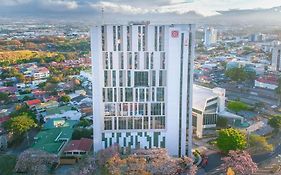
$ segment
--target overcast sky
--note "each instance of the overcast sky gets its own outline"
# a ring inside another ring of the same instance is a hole
[[[261,8],[265,9],[274,7],[281,6],[281,0],[0,0],[0,16],[9,17],[33,17],[56,18],[77,17],[90,16],[94,19],[100,17],[101,8],[104,8],[106,18],[118,17],[123,18],[135,16],[142,17],[142,16],[147,17],[147,16],[154,17],[163,15],[164,16],[182,16],[192,12],[192,14],[208,17],[221,14],[217,11],[228,11],[234,9],[256,9]]]

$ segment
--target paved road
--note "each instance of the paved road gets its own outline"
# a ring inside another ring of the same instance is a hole
[[[208,156],[208,165],[199,171],[198,175],[201,175],[208,174],[208,172],[211,172],[215,170],[220,166],[222,162],[221,159],[224,156],[221,154],[217,153],[213,153],[209,155]],[[268,153],[259,155],[256,155],[252,157],[253,161],[257,163],[261,163],[266,160],[273,158],[281,154],[281,145],[279,144],[272,153]]]

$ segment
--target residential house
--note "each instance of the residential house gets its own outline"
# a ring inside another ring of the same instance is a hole
[[[93,140],[92,139],[82,138],[79,140],[73,140],[68,143],[64,150],[64,155],[69,156],[76,156],[87,155],[92,149],[93,144]]]

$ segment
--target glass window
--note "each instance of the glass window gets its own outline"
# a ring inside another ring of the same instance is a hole
[[[146,49],[146,28],[144,25],[142,29],[143,35],[142,34],[143,44],[143,51],[147,50]]]
[[[165,117],[161,116],[159,116],[155,117],[155,121],[154,119],[155,125],[154,123],[155,129],[165,129]]]
[[[134,86],[137,87],[147,87],[148,85],[148,72],[142,71],[137,71],[136,73],[135,71],[134,80]]]
[[[110,117],[105,117],[104,120],[104,130],[112,130],[112,118]]]
[[[125,100],[126,102],[130,102],[133,101],[133,88],[125,88]]]
[[[119,117],[118,120],[118,129],[122,130],[127,128],[126,125],[126,117]]]
[[[127,26],[127,51],[131,51],[131,27],[129,26]]]
[[[139,101],[141,102],[145,101],[145,93],[144,95],[145,90],[143,89],[139,89]]]
[[[102,37],[102,51],[105,51],[105,26],[103,26],[101,27]]]
[[[110,69],[113,69],[113,54],[114,53],[110,52]]]
[[[161,115],[161,103],[151,103],[151,115]]]
[[[125,86],[125,70],[120,70],[119,73],[119,85],[120,87]]]
[[[127,71],[127,86],[129,86],[130,88],[131,84],[131,71]]]
[[[118,51],[121,51],[121,26],[118,26],[118,42],[117,40],[118,44]]]
[[[128,116],[128,103],[123,103],[123,114],[124,116]]]
[[[127,67],[128,69],[132,69],[133,64],[132,59],[132,54],[133,53],[129,52],[127,54]]]
[[[122,114],[122,104],[121,103],[117,103],[117,116],[121,116]]]
[[[136,117],[134,118],[134,122],[135,128],[133,129],[142,129],[142,117]]]
[[[145,91],[146,95],[146,101],[150,101],[150,89],[148,88],[146,88],[146,93]]]
[[[109,59],[108,52],[103,52],[103,69],[109,69]]]
[[[134,63],[135,67],[133,68],[138,69],[140,69],[139,62],[139,54],[140,53],[136,52],[134,54],[135,58],[134,56],[135,60],[134,58],[135,65]]]
[[[141,39],[142,35],[141,30],[141,26],[138,26],[138,51],[141,51]]]
[[[112,72],[112,77],[113,79],[112,84],[113,82],[113,87],[116,87],[116,71],[114,69]]]
[[[113,88],[113,102],[117,102],[117,88]]]
[[[145,52],[144,55],[144,69],[149,69],[149,52]]]
[[[164,94],[165,96],[164,92],[164,88],[157,88],[157,101],[164,101]]]
[[[136,115],[144,115],[144,104],[143,103],[139,103],[139,106],[138,111]]]
[[[119,58],[119,69],[124,69],[124,54],[125,53],[121,52],[118,54]]]
[[[153,63],[154,65],[154,53],[152,52],[150,56],[150,69],[153,69],[154,67]]]
[[[113,26],[113,48],[115,52],[116,50],[116,26]]]
[[[151,86],[156,86],[156,71],[151,71]]]
[[[124,100],[124,94],[123,89],[125,88],[119,88],[119,102],[123,102]]]
[[[133,129],[134,128],[133,125],[133,118],[131,117],[126,118],[128,119],[128,129]]]
[[[162,70],[160,70],[159,73],[159,86],[166,86],[166,71]]]
[[[107,98],[106,102],[113,102],[113,89],[111,88],[107,88]]]
[[[148,127],[149,125],[149,121],[148,123],[149,119],[148,117],[144,117],[143,120],[144,126],[143,124],[143,129],[149,129]]]
[[[109,104],[105,104],[105,109],[104,107],[105,111],[105,116],[115,116],[115,110],[116,112],[115,106],[116,105],[111,103]]]
[[[160,55],[160,69],[165,69],[165,60],[166,62],[165,56],[165,52],[161,52]]]

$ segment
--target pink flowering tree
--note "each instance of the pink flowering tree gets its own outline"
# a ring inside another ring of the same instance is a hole
[[[256,172],[258,168],[256,163],[254,163],[249,153],[245,151],[235,151],[231,150],[228,155],[227,157],[222,158],[223,162],[224,162],[221,166],[222,169],[225,173],[229,167],[230,168],[237,174],[247,175],[252,174]]]

